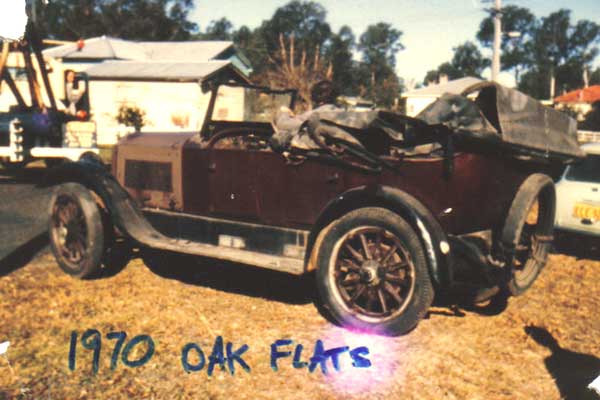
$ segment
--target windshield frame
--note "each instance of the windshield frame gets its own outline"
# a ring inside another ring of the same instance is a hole
[[[254,89],[261,93],[280,95],[290,95],[290,101],[289,108],[293,110],[297,99],[297,90],[293,89],[273,89],[265,86],[246,84],[248,83],[228,82],[221,82],[210,86],[211,98],[206,113],[206,117],[201,131],[201,135],[206,138],[213,136],[210,127],[216,124],[243,124],[247,121],[222,121],[217,119],[213,119],[217,97],[219,92],[219,88],[224,86],[229,87],[238,87],[246,89]],[[249,121],[246,123],[263,125],[269,123],[261,122],[255,122]]]

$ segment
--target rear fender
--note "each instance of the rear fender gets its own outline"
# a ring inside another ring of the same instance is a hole
[[[450,286],[453,277],[449,243],[446,235],[436,219],[422,203],[408,193],[390,187],[376,185],[378,186],[364,186],[352,189],[343,193],[330,202],[321,213],[310,235],[306,256],[307,270],[315,269],[314,263],[310,262],[310,256],[315,243],[321,231],[334,220],[355,209],[365,207],[381,207],[391,210],[404,218],[418,234],[424,249],[431,277],[436,287],[443,288]]]

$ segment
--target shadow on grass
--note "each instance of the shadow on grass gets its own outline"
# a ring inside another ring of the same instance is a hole
[[[5,276],[25,266],[36,257],[36,255],[48,245],[48,236],[46,232],[38,235],[0,260],[0,277]]]
[[[558,342],[546,329],[534,326],[527,326],[524,331],[539,344],[546,347],[553,353],[544,360],[547,370],[553,377],[560,392],[562,399],[569,400],[598,400],[600,397],[595,394],[590,390],[586,388],[594,379],[600,375],[600,358],[592,355],[571,351],[561,347]]]
[[[191,256],[181,254],[146,249],[141,251],[142,259],[147,267],[154,273],[165,278],[174,279],[187,284],[208,287],[221,291],[268,299],[291,304],[306,304],[314,301],[316,289],[314,282],[314,275],[298,276],[225,261]]]
[[[428,314],[454,317],[466,317],[465,311],[473,312],[483,316],[495,316],[500,314],[506,310],[509,296],[505,293],[494,288],[472,287],[455,288],[450,291],[438,296],[434,302],[434,306],[446,308],[448,310],[430,310]],[[489,295],[485,296],[485,300],[475,302],[473,299],[477,296],[481,296],[482,291],[489,291]]]
[[[596,237],[572,233],[560,232],[555,233],[555,239],[553,244],[554,252],[574,257],[577,259],[587,259],[595,261],[600,261],[600,237]]]

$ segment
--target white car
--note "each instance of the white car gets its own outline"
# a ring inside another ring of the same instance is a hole
[[[582,145],[583,150],[587,153],[587,157],[581,162],[568,166],[556,186],[557,204],[555,227],[558,233],[576,233],[600,237],[600,143]]]

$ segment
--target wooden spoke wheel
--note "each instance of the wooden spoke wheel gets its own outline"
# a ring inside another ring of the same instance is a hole
[[[344,303],[351,310],[371,318],[376,322],[392,317],[402,312],[406,306],[414,291],[415,281],[415,268],[410,256],[405,247],[395,235],[383,228],[373,226],[357,228],[349,232],[339,239],[332,256],[335,268],[331,269],[336,288]]]
[[[91,276],[100,269],[105,250],[104,229],[100,212],[94,198],[88,189],[78,183],[67,183],[57,187],[50,203],[49,233],[51,248],[60,267],[67,273],[79,278],[85,278]]]
[[[88,251],[87,244],[87,227],[84,215],[82,210],[75,198],[65,195],[61,195],[56,200],[52,215],[53,225],[53,232],[57,237],[57,248],[63,258],[67,264],[76,270]]]
[[[387,209],[370,207],[353,210],[324,229],[315,249],[317,269],[317,286],[321,302],[338,323],[373,332],[394,335],[405,333],[412,329],[425,314],[433,299],[433,290],[422,245],[416,232],[402,217]]]

